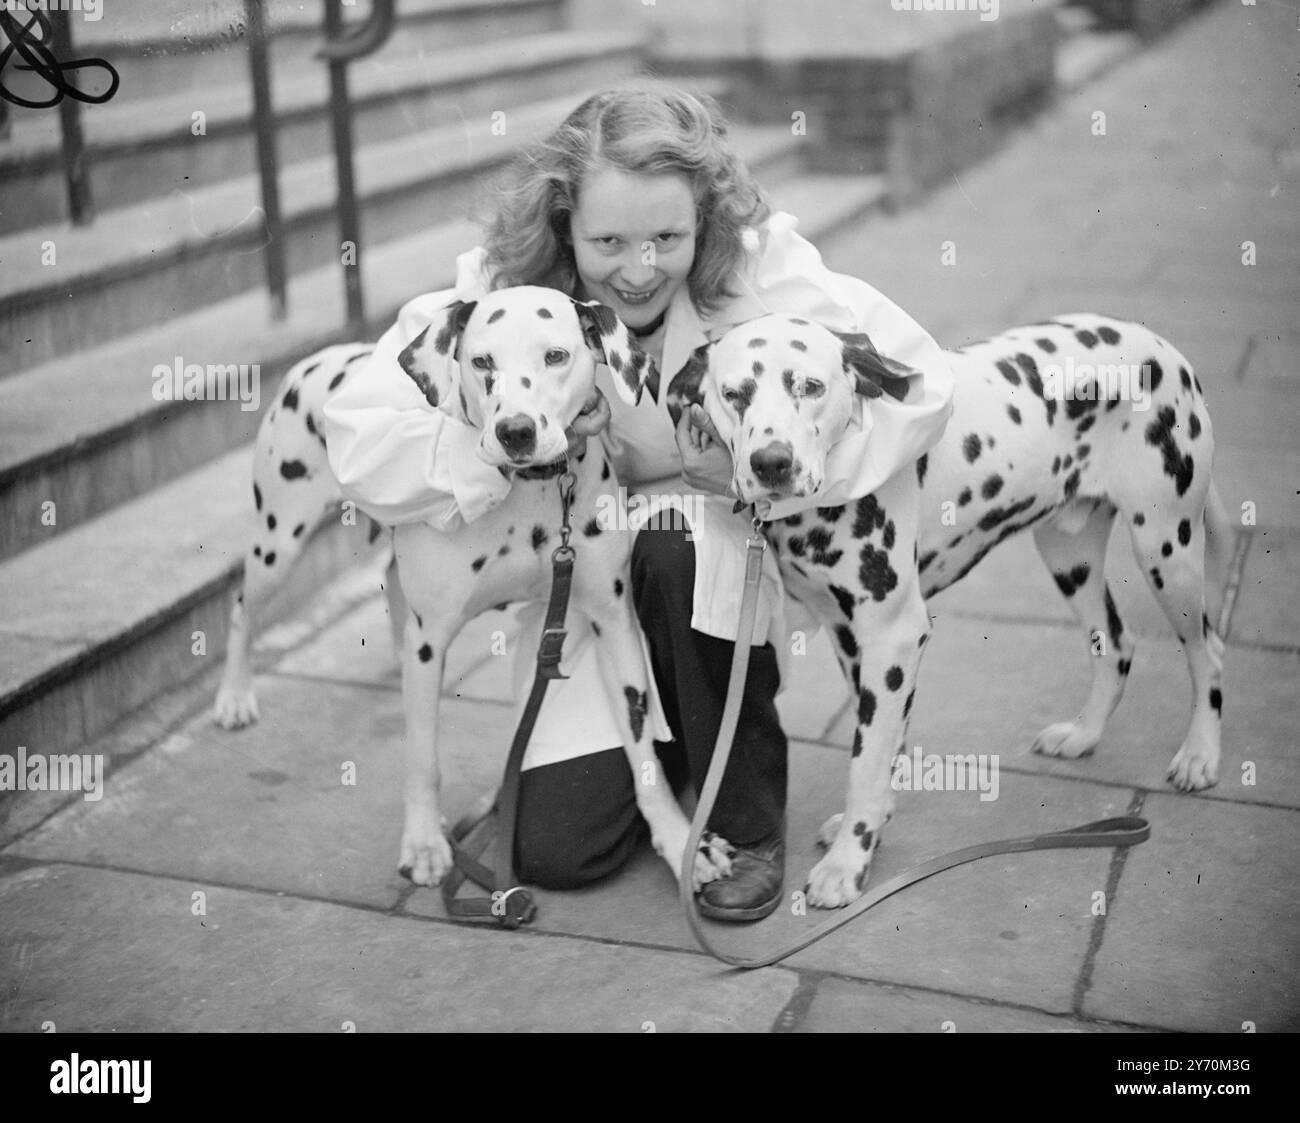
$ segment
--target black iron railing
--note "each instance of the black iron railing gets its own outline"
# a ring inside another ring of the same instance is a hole
[[[350,97],[348,91],[347,68],[350,63],[379,49],[390,36],[395,17],[395,0],[372,0],[369,16],[358,28],[344,35],[340,0],[324,0],[324,44],[316,54],[329,65],[331,130],[336,160],[337,207],[348,326],[359,331],[365,321],[361,266],[363,252],[355,181]],[[245,0],[259,167],[266,232],[266,270],[273,315],[282,319],[287,309],[285,246],[279,201],[275,111],[271,99],[270,68],[263,0]]]

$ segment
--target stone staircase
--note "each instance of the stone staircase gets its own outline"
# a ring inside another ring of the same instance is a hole
[[[97,217],[90,227],[71,226],[65,209],[56,112],[19,110],[0,148],[0,533],[0,752],[68,752],[155,696],[216,666],[223,656],[228,604],[251,528],[250,441],[285,369],[309,350],[346,337],[324,64],[312,57],[320,39],[320,4],[271,0],[268,6],[290,281],[287,319],[272,320],[265,291],[248,70],[239,3],[163,0],[91,23],[72,17],[77,52],[108,58],[122,75],[119,96],[82,111]],[[639,33],[576,28],[565,0],[401,0],[398,27],[383,50],[351,67],[369,337],[379,335],[410,296],[452,284],[455,256],[479,241],[469,215],[488,173],[522,144],[554,125],[589,92],[641,70],[648,49]],[[810,238],[822,237],[881,203],[880,178],[810,172],[810,137],[793,135],[788,121],[748,123],[720,84],[698,79],[731,113],[736,145],[778,207],[799,215]],[[259,402],[155,400],[154,369],[175,364],[258,364]],[[317,536],[274,616],[301,610],[329,578],[372,557],[366,529],[329,524]],[[504,112],[504,136],[491,122]]]

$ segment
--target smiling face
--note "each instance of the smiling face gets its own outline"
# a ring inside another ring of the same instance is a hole
[[[730,331],[715,347],[709,361],[710,377],[703,380],[704,404],[733,456],[735,491],[747,504],[761,498],[814,495],[824,484],[826,454],[846,429],[853,415],[853,380],[845,369],[841,342],[830,331],[808,322],[776,315],[759,318]]]
[[[696,209],[689,181],[679,174],[637,175],[606,166],[589,172],[583,182],[569,223],[578,274],[588,298],[610,306],[630,328],[644,328],[660,316],[686,280],[695,257]]]

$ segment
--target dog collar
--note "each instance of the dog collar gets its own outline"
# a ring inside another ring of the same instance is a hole
[[[554,478],[566,470],[568,461],[567,456],[562,456],[554,461],[517,470],[514,474],[518,479],[535,480],[546,480]]]

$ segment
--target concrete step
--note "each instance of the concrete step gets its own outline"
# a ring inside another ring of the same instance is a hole
[[[50,224],[0,238],[0,367],[0,373],[19,371],[152,324],[162,315],[180,315],[264,284],[259,180],[249,175],[185,194],[180,193],[104,214],[90,227]],[[366,246],[466,213],[481,188],[481,177],[531,139],[551,129],[575,106],[573,92],[508,110],[504,135],[495,132],[488,117],[473,126],[459,120],[358,150],[354,168]],[[294,273],[340,259],[333,156],[324,156],[285,167],[280,174],[286,257]],[[591,77],[602,83],[631,69],[631,55],[594,59]],[[56,263],[41,264],[52,245]]]
[[[522,83],[535,102],[622,77],[638,58],[641,42],[637,35],[560,31],[436,50],[413,50],[397,59],[361,59],[348,70],[355,138],[367,146],[440,126],[487,127],[494,112],[519,105]],[[247,80],[228,80],[197,95],[194,88],[146,99],[114,100],[83,115],[94,203],[101,212],[254,174],[257,168],[251,89]],[[0,151],[0,178],[13,187],[0,202],[0,236],[68,218],[57,114],[45,113],[15,120],[13,134]],[[281,168],[333,151],[328,104],[328,71],[322,63],[274,71],[272,101],[278,120],[278,154]],[[204,113],[203,135],[192,134],[194,112]]]
[[[229,84],[233,72],[246,84],[248,71],[245,19],[242,0],[143,0],[139,3],[105,5],[110,18],[93,21],[72,17],[72,38],[77,57],[92,55],[107,60],[122,78],[112,103],[155,98],[181,89],[210,90]],[[381,65],[419,52],[490,42],[559,29],[566,24],[566,0],[402,0],[397,6],[397,21],[389,40],[369,59]],[[323,42],[323,6],[316,0],[276,0],[267,5],[272,69],[319,64],[314,57]],[[360,25],[369,14],[369,4],[343,5],[344,32]],[[6,84],[19,93],[22,76],[6,74]],[[16,116],[44,113],[17,108]]]
[[[230,595],[242,572],[242,559],[254,520],[249,494],[251,447],[235,451],[38,548],[0,564],[0,585],[7,591],[0,626],[0,744],[9,752],[22,745],[34,752],[60,753],[103,731],[150,698],[211,668],[224,652]],[[311,591],[345,568],[373,558],[384,543],[370,544],[368,522],[362,519],[357,526],[327,525],[311,544],[281,604],[268,611],[268,621],[306,603]]]
[[[72,354],[64,355],[0,381],[0,560],[43,542],[253,437],[260,413],[237,402],[175,402],[153,398],[157,365],[258,364],[260,405],[269,401],[283,372],[309,349],[340,339],[343,322],[340,269],[332,263],[296,276],[290,287],[290,318],[280,324],[269,320],[264,293],[259,288]],[[363,275],[373,337],[386,328],[401,304],[413,294],[452,285],[455,256],[478,241],[476,229],[463,218],[436,225],[425,224],[364,254]],[[737,149],[762,179],[785,188],[781,177],[790,173],[792,142],[785,128],[738,126],[732,132]],[[812,199],[791,180],[800,214],[836,214],[841,204],[828,189]],[[47,525],[41,515],[49,501],[55,504],[55,525]],[[846,197],[860,197],[855,185],[839,184]],[[231,325],[239,325],[237,340],[232,340]],[[818,184],[838,177],[811,177]]]
[[[267,323],[250,295],[168,328],[178,334],[135,343],[143,360],[119,385],[134,408],[122,407],[111,390],[94,402],[78,403],[74,383],[78,364],[67,363],[60,402],[75,403],[84,424],[101,408],[118,410],[116,426],[89,436],[76,456],[76,422],[69,422],[62,448],[46,452],[43,475],[8,469],[15,484],[5,494],[5,543],[22,535],[30,548],[0,563],[0,585],[8,594],[0,608],[0,745],[70,746],[101,731],[152,696],[204,669],[225,652],[226,606],[252,519],[248,498],[249,448],[217,454],[213,447],[246,434],[255,416],[232,403],[179,403],[160,411],[149,395],[144,362],[186,341],[192,355],[204,357],[228,342],[229,324],[240,323],[241,344],[251,354],[274,356],[275,375],[310,348],[337,337],[342,300],[337,274],[321,270],[294,280],[289,291],[293,317],[281,325]],[[382,247],[365,259],[364,274],[377,332],[413,292],[450,283],[451,277],[429,272],[429,262],[448,262],[474,239],[468,224],[447,226]],[[847,177],[807,176],[777,185],[772,194],[779,206],[805,206],[802,232],[815,242],[881,196]],[[297,587],[319,587],[315,577],[363,557],[356,530],[334,527],[308,567],[313,577],[289,583]],[[14,423],[15,434],[54,410],[4,394],[31,378],[30,374],[0,384],[0,417],[7,426],[13,404],[27,412]],[[56,502],[57,527],[41,525],[42,490]],[[195,630],[206,633],[206,663],[188,654]],[[176,479],[189,455],[217,457]],[[133,487],[156,489],[123,502]],[[262,402],[273,397],[269,378],[262,383]],[[92,518],[107,503],[121,504]],[[79,510],[83,524],[70,525]]]
[[[816,237],[821,238],[836,233],[886,202],[887,184],[884,175],[817,174],[810,173],[773,186],[769,193],[774,209],[783,210],[801,218],[801,228],[817,230]]]

